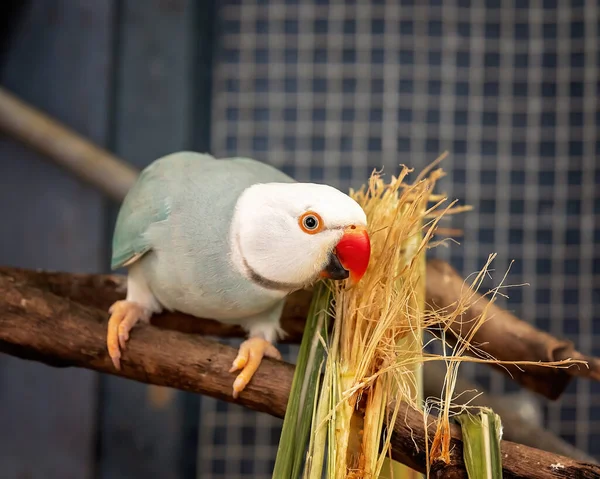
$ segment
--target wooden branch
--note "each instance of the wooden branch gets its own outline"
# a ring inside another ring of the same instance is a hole
[[[99,147],[67,127],[17,98],[4,89],[0,87],[0,130],[34,150],[50,158],[100,190],[115,201],[121,201],[134,183],[138,175],[137,170],[105,150]]]
[[[460,371],[454,389],[454,397],[458,398],[457,407],[452,410],[457,413],[466,403],[470,406],[488,407],[501,417],[503,430],[503,438],[510,441],[568,457],[581,461],[591,463],[598,463],[593,457],[578,449],[554,433],[525,419],[522,414],[514,406],[514,402],[506,401],[507,397],[491,395],[482,391],[481,387],[463,377]],[[437,361],[427,362],[423,365],[423,397],[440,397],[441,386],[444,382],[447,370],[445,364]]]
[[[0,274],[5,274],[15,281],[50,292],[61,297],[106,311],[113,302],[123,298],[126,287],[125,277],[121,275],[101,275],[37,272],[21,269],[0,267]],[[483,394],[476,398],[469,392],[481,389],[463,379],[459,379],[456,386],[456,394],[473,405],[487,405],[502,417],[505,438],[509,440],[591,463],[593,459],[549,431],[532,425],[524,424],[520,416],[504,406],[502,399]],[[153,318],[152,323],[161,328],[202,335],[222,337],[239,337],[245,334],[240,327],[222,324],[212,320],[201,320],[182,314],[164,314]],[[287,304],[283,322],[284,328],[288,333],[287,341],[295,343],[301,339],[306,314],[311,296],[311,291],[302,291],[291,296]],[[424,384],[426,396],[439,396],[445,369],[442,364],[433,362],[424,364]]]
[[[65,298],[106,311],[113,302],[123,298],[126,287],[125,277],[121,275],[100,275],[36,272],[20,269],[0,267],[0,274],[6,274],[15,280]],[[504,406],[502,399],[483,394],[474,398],[473,391],[482,389],[459,377],[456,387],[456,394],[470,404],[490,407],[502,417],[505,438],[509,440],[573,458],[586,462],[593,462],[593,459],[549,431],[534,425],[523,424],[521,417],[509,408]],[[222,324],[212,320],[199,320],[183,314],[166,314],[154,317],[152,323],[158,327],[190,333],[221,337],[239,337],[245,334],[240,327]],[[311,296],[311,291],[301,291],[291,296],[286,306],[283,324],[288,334],[286,341],[298,343],[301,338],[306,314]],[[440,363],[431,362],[424,365],[424,378],[425,396],[438,396],[445,372],[444,366]]]
[[[587,479],[600,477],[600,466],[574,460],[526,446],[507,441],[501,441],[503,479],[548,479],[553,478],[572,479],[576,478]],[[434,418],[429,417],[425,420],[421,413],[403,403],[395,425],[391,441],[393,458],[415,469],[420,472],[424,472],[423,467],[426,463],[426,437],[429,438],[429,447],[436,430]],[[431,477],[449,479],[469,479],[464,466],[462,447],[462,436],[459,426],[451,424],[451,456],[449,464],[438,460],[431,465]],[[428,425],[427,436],[424,430],[425,421]]]
[[[166,331],[150,326],[140,326],[132,331],[132,337],[122,357],[122,371],[116,371],[106,351],[105,340],[107,321],[104,309],[83,305],[38,288],[5,273],[0,273],[0,351],[22,358],[34,360],[61,367],[76,366],[125,377],[137,381],[185,390],[240,404],[251,409],[280,417],[284,415],[294,370],[292,365],[266,358],[250,383],[237,400],[233,401],[231,390],[234,377],[228,370],[236,354],[235,349],[202,337],[174,331]],[[577,477],[586,478],[599,477],[600,467],[505,441],[502,447],[504,478],[531,478],[535,479]],[[403,405],[402,413],[395,425],[392,446],[392,456],[421,472],[425,470],[425,440],[424,419],[421,413]],[[467,478],[462,458],[459,428],[452,427],[453,451],[450,464],[433,463],[433,470],[444,477]],[[430,418],[428,434],[433,435],[433,425]]]
[[[475,341],[480,344],[481,349],[500,360],[513,361],[555,361],[565,359],[581,359],[588,362],[589,368],[576,365],[559,369],[531,366],[524,368],[511,367],[499,368],[503,373],[511,375],[521,385],[551,399],[557,399],[566,388],[573,376],[582,376],[596,380],[600,379],[600,360],[582,355],[570,342],[559,340],[519,319],[494,304],[490,309],[490,318],[475,336]],[[83,304],[97,307],[106,311],[113,302],[124,297],[126,288],[125,278],[121,275],[100,275],[57,273],[0,267],[0,272],[17,280]],[[426,278],[426,302],[433,309],[451,308],[465,291],[464,281],[451,266],[442,261],[431,259],[427,263]],[[209,319],[200,319],[176,312],[154,316],[151,323],[162,328],[211,336],[226,337],[241,337],[245,334],[242,327],[227,325]],[[282,318],[282,326],[288,336],[281,342],[296,343],[300,342],[311,296],[311,291],[299,291],[289,296]],[[468,334],[474,320],[489,302],[487,298],[477,294],[477,299],[465,315],[454,323],[451,329],[458,336]]]
[[[488,319],[474,336],[473,343],[478,344],[480,349],[497,359],[505,361],[520,361],[549,362],[570,359],[587,361],[589,368],[575,364],[566,369],[561,369],[533,366],[506,366],[498,367],[500,371],[510,375],[520,384],[551,399],[557,399],[566,388],[572,376],[581,376],[600,381],[600,359],[586,356],[576,350],[571,342],[560,340],[536,328],[493,303],[488,310]],[[427,292],[427,301],[430,307],[440,310],[452,307],[462,297],[468,297],[472,294],[467,289],[462,278],[450,265],[442,261],[433,259],[428,261],[426,274]],[[468,337],[475,321],[489,303],[489,299],[477,294],[468,311],[450,326],[455,336]]]
[[[105,311],[116,301],[124,298],[126,291],[126,276],[115,274],[100,275],[96,274],[74,274],[62,272],[49,272],[7,267],[0,267],[0,274],[12,278],[15,282],[23,283],[85,305],[95,307]],[[161,328],[183,332],[225,338],[244,337],[246,334],[240,326],[223,324],[211,319],[201,319],[181,313],[166,313],[153,316],[151,323]],[[312,295],[311,291],[298,291],[290,296],[285,307],[282,318],[282,326],[287,335],[282,342],[291,343],[299,343],[302,337],[307,313]]]

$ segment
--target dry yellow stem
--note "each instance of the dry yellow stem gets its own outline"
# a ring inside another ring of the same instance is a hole
[[[408,184],[406,179],[411,170],[403,166],[398,176],[386,183],[377,171],[372,175],[367,186],[349,194],[362,206],[367,216],[371,241],[371,258],[369,267],[361,282],[351,288],[337,282],[333,287],[335,303],[334,322],[325,370],[326,382],[332,386],[321,398],[327,398],[329,414],[320,413],[320,427],[328,423],[328,479],[379,478],[390,447],[391,424],[395,421],[398,409],[386,412],[390,402],[399,406],[402,401],[422,410],[421,369],[424,361],[441,360],[446,362],[448,371],[445,383],[441,385],[440,418],[429,456],[431,461],[449,457],[449,419],[458,367],[461,361],[498,362],[481,354],[477,357],[464,356],[465,352],[478,353],[471,341],[473,336],[486,319],[486,311],[476,322],[468,337],[460,339],[449,354],[437,355],[424,353],[422,332],[431,325],[449,325],[470,306],[469,295],[463,296],[460,303],[443,311],[424,312],[424,265],[426,250],[440,242],[432,240],[442,218],[447,215],[467,211],[468,207],[447,204],[445,197],[432,194],[436,183],[444,174],[441,169],[432,169],[442,157],[418,176],[414,183]],[[467,288],[475,294],[487,271],[488,263]],[[439,339],[447,347],[443,334]]]
[[[339,285],[335,294],[336,304],[336,321],[333,328],[339,328],[339,379],[341,400],[336,413],[336,439],[337,453],[335,478],[362,477],[379,477],[389,448],[389,438],[385,439],[383,451],[380,447],[382,433],[390,419],[386,415],[386,405],[392,399],[402,399],[417,407],[421,406],[420,369],[423,361],[422,350],[422,334],[425,324],[422,267],[427,245],[441,216],[438,211],[445,200],[435,197],[436,204],[430,206],[430,199],[435,183],[443,174],[441,170],[434,170],[411,185],[406,184],[405,179],[411,170],[403,167],[398,177],[392,177],[388,184],[376,173],[371,177],[368,187],[351,194],[366,212],[372,239],[371,265],[360,283],[349,290]],[[364,418],[364,431],[361,442],[349,441],[352,413],[358,407]],[[353,450],[348,450],[349,443],[354,445]]]

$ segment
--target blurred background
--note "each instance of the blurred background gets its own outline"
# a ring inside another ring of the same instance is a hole
[[[449,261],[465,276],[483,267],[489,253],[498,252],[492,284],[497,284],[514,259],[506,284],[531,284],[507,291],[510,297],[501,304],[543,330],[573,341],[581,353],[600,355],[600,255],[595,247],[600,241],[600,166],[596,159],[600,151],[600,2],[594,0],[563,2],[556,0],[346,1],[184,0],[4,0],[0,6],[0,85],[141,169],[161,155],[183,149],[208,151],[217,156],[248,156],[270,163],[302,181],[326,182],[344,190],[362,185],[375,167],[392,175],[401,162],[419,171],[446,149],[450,156],[441,164],[448,173],[439,189],[476,209],[453,220],[452,226],[465,229],[460,244],[430,252]],[[279,437],[280,420],[196,395],[163,390],[85,370],[61,370],[0,355],[0,461],[3,478],[269,478]],[[0,264],[78,272],[108,272],[112,229],[118,206],[73,176],[9,138],[0,136]],[[542,424],[572,444],[600,460],[600,384],[576,379],[558,402],[526,398],[508,378],[471,364],[461,370],[491,393],[538,407]],[[293,361],[298,348],[283,346],[286,359]]]

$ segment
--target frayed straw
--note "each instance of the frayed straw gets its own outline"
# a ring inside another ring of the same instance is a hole
[[[360,282],[351,288],[337,282],[331,285],[335,302],[333,330],[328,344],[323,387],[312,433],[321,435],[321,445],[326,430],[328,444],[327,465],[328,479],[380,478],[386,457],[390,454],[391,426],[395,421],[402,400],[415,408],[429,411],[436,402],[440,410],[437,431],[428,450],[430,461],[449,460],[450,430],[449,425],[459,364],[464,361],[504,364],[484,354],[472,343],[474,335],[487,319],[487,308],[477,319],[468,336],[460,339],[453,347],[446,341],[445,334],[452,323],[468,309],[489,270],[494,254],[466,288],[471,292],[451,307],[440,311],[425,312],[424,301],[425,252],[441,242],[431,240],[443,228],[438,228],[441,218],[470,210],[468,206],[456,206],[456,201],[448,204],[445,196],[432,193],[436,184],[445,172],[434,167],[446,156],[442,155],[410,184],[405,181],[411,170],[403,165],[398,176],[385,183],[377,170],[372,175],[367,186],[349,194],[362,206],[367,216],[371,239],[371,259],[369,268]],[[431,360],[444,361],[447,366],[446,380],[441,387],[441,398],[424,403],[421,393],[420,369],[423,363]],[[436,325],[443,333],[434,339],[441,342],[444,353],[440,355],[424,353],[423,330]],[[573,365],[574,360],[542,364],[552,368]],[[501,286],[488,293],[492,304]],[[386,413],[387,405],[396,404],[391,414]],[[519,362],[506,362],[515,366]],[[316,451],[309,451],[310,458]]]

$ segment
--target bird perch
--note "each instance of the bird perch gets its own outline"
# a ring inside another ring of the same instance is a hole
[[[121,294],[114,288],[123,282],[117,277],[84,275],[74,276],[70,284],[66,283],[67,274],[39,275],[42,280],[35,284],[36,273],[19,270],[13,274],[6,268],[0,272],[0,351],[25,359],[38,361],[57,367],[76,366],[124,377],[141,382],[185,390],[232,402],[231,387],[234,376],[228,372],[236,353],[233,348],[197,335],[192,335],[177,331],[167,331],[151,326],[140,326],[134,330],[123,357],[122,370],[116,372],[106,351],[105,340],[107,315],[98,300],[85,304],[54,294],[60,284],[64,292],[78,293],[80,299],[99,297],[108,290],[113,290],[113,296]],[[502,448],[504,478],[534,478],[599,477],[600,467],[513,443],[504,440]],[[284,416],[294,370],[293,366],[283,362],[266,359],[236,402],[251,409],[280,417]],[[426,434],[423,414],[404,405],[394,428],[392,454],[394,458],[421,472],[426,468]],[[467,478],[463,462],[460,428],[452,427],[453,450],[449,464],[438,462],[432,465],[432,472],[451,478]],[[434,432],[434,418],[429,417],[427,434],[431,437]],[[95,285],[100,287],[96,296],[91,288]],[[45,282],[46,288],[38,287]]]
[[[125,291],[125,277],[120,275],[101,275],[56,273],[0,267],[0,272],[15,281],[85,305],[106,311],[113,302],[123,298]],[[490,406],[503,417],[504,435],[507,439],[587,462],[594,462],[591,457],[575,448],[549,431],[531,424],[524,424],[521,417],[504,405],[502,399],[485,395],[473,398],[475,390],[480,388],[462,378],[457,385],[457,393],[467,394],[471,403]],[[209,319],[201,320],[182,314],[175,313],[153,316],[151,323],[162,328],[206,336],[227,337],[242,337],[245,331],[236,326],[223,324]],[[283,326],[288,335],[284,341],[291,343],[299,342],[302,336],[306,314],[311,297],[311,291],[300,291],[291,296],[287,302],[283,317]],[[439,386],[443,381],[445,370],[441,364],[427,363],[425,367],[425,388],[428,396],[439,394]]]
[[[498,369],[508,375],[521,385],[550,399],[558,399],[574,375],[600,380],[600,362],[597,358],[585,356],[575,349],[572,343],[560,340],[536,328],[492,303],[489,318],[472,340],[481,349],[499,361],[521,361],[548,362],[569,359],[586,361],[588,368],[575,364],[567,368],[553,368],[533,366],[505,366]],[[39,272],[21,269],[0,267],[0,274],[5,274],[31,285],[77,302],[107,311],[110,305],[125,296],[126,277],[119,275],[97,275]],[[467,290],[464,281],[452,267],[443,261],[429,260],[426,273],[426,303],[433,309],[451,308]],[[239,326],[227,325],[209,319],[201,320],[177,312],[153,316],[152,324],[167,329],[218,337],[241,337],[246,334]],[[282,326],[287,335],[283,342],[300,343],[306,316],[312,295],[310,291],[299,291],[289,297],[282,316]],[[485,296],[476,295],[469,310],[449,327],[454,335],[463,337],[467,336],[475,319],[489,302]]]

